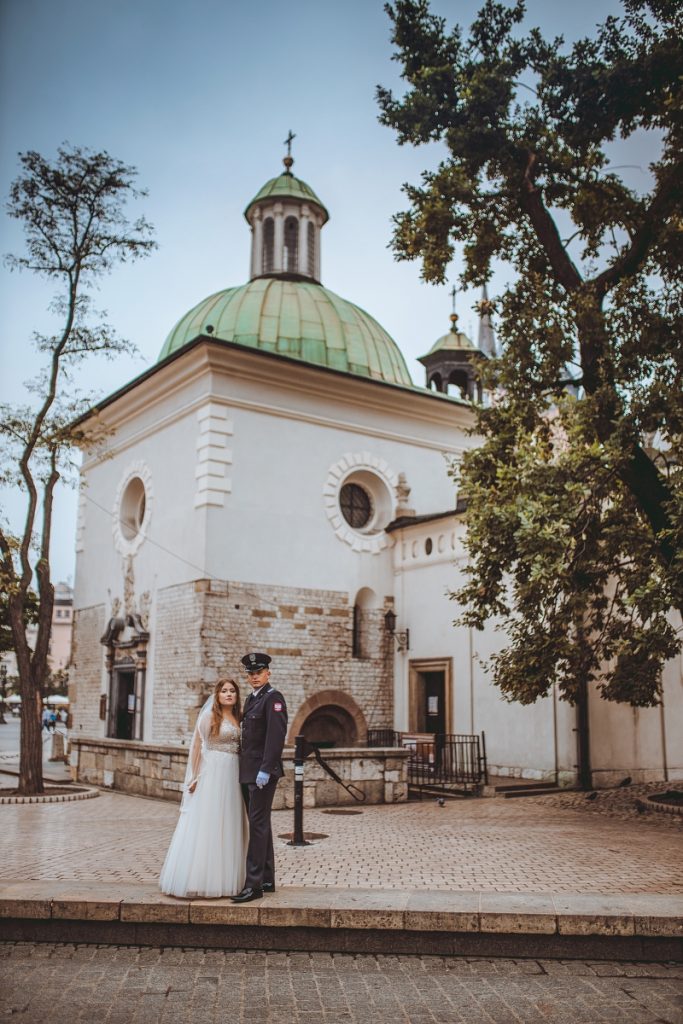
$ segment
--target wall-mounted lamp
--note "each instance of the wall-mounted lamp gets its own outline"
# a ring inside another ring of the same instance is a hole
[[[385,627],[387,632],[396,640],[398,652],[409,650],[409,628],[402,631],[396,631],[396,615],[390,608],[385,615]]]

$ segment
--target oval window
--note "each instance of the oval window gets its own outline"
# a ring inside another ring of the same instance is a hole
[[[146,504],[146,497],[144,484],[140,477],[133,477],[126,486],[121,501],[120,517],[121,523],[121,532],[126,540],[133,540],[139,533],[144,519]]]

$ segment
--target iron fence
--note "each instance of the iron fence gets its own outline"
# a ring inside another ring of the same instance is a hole
[[[367,746],[403,747],[410,751],[408,762],[408,783],[411,790],[419,792],[438,789],[469,793],[474,786],[488,783],[485,740],[485,734],[420,734],[403,733],[385,729],[368,730]]]

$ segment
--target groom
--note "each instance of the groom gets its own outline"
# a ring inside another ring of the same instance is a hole
[[[283,776],[282,755],[287,729],[287,708],[282,694],[269,685],[271,657],[262,653],[249,653],[241,659],[253,692],[246,699],[243,710],[239,781],[248,788],[249,842],[247,854],[245,886],[241,892],[232,898],[233,902],[244,903],[263,897],[264,892],[275,891],[274,868],[274,855],[271,822],[271,808],[278,779]]]

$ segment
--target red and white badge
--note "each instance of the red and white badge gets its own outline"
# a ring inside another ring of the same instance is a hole
[[[276,711],[281,712],[283,707],[282,703],[280,702],[275,702],[274,701],[273,706],[274,711]]]

